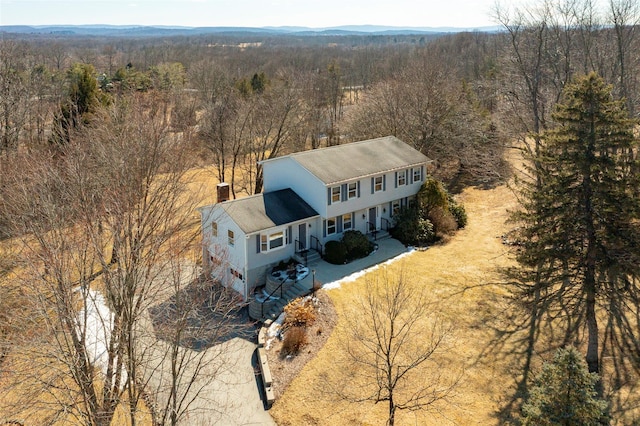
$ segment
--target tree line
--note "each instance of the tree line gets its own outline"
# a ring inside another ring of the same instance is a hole
[[[527,168],[520,175],[522,209],[513,216],[519,227],[519,267],[507,272],[516,316],[503,320],[498,338],[517,342],[521,376],[503,415],[515,415],[528,394],[534,355],[570,344],[585,350],[589,371],[600,375],[597,396],[609,400],[609,414],[623,416],[627,402],[622,392],[637,387],[638,319],[638,170],[637,128],[640,105],[639,9],[634,0],[611,0],[602,11],[590,0],[550,0],[532,8],[494,10],[503,31],[495,33],[459,33],[425,40],[317,37],[305,41],[244,35],[102,40],[3,38],[0,42],[0,237],[17,239],[20,250],[3,260],[0,277],[22,271],[31,291],[25,295],[17,280],[0,303],[15,307],[27,296],[30,321],[19,323],[20,313],[12,309],[2,328],[2,361],[10,354],[22,354],[27,359],[42,348],[61,364],[59,380],[73,381],[52,393],[86,424],[107,424],[120,404],[128,404],[132,424],[142,397],[153,387],[148,372],[168,357],[177,362],[187,354],[182,336],[167,338],[175,350],[141,351],[139,344],[147,338],[137,333],[158,284],[171,294],[182,295],[181,266],[171,254],[185,254],[196,238],[191,215],[198,201],[185,196],[191,169],[210,164],[218,180],[230,183],[233,197],[262,192],[261,161],[284,154],[393,134],[435,160],[432,173],[454,191],[468,185],[494,185],[511,177],[504,150],[514,146],[525,151]],[[95,364],[83,346],[88,326],[78,323],[77,306],[90,307],[98,286],[114,314],[107,381],[96,387]],[[165,394],[163,421],[175,423],[185,411],[176,376],[172,392],[151,391],[154,397]],[[188,316],[202,314],[176,300],[168,309],[179,318],[172,332],[181,333]],[[36,327],[48,327],[52,336],[35,335]]]

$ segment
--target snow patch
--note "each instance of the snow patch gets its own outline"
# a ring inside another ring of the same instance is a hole
[[[101,293],[95,290],[88,290],[85,306],[78,314],[80,333],[82,335],[82,329],[86,327],[84,332],[85,336],[85,345],[91,362],[100,366],[104,374],[106,374],[108,360],[107,347],[113,324],[113,315],[107,306],[104,298]]]
[[[275,338],[279,337],[281,333],[282,324],[283,324],[286,314],[285,312],[282,312],[275,321],[271,324],[267,330],[267,335],[268,339],[265,343],[265,350],[269,350]]]
[[[95,290],[88,290],[84,307],[78,314],[78,329],[81,336],[84,328],[85,345],[90,361],[101,369],[102,373],[106,376],[109,361],[107,349],[112,331],[113,325],[113,315],[108,307],[102,294]],[[123,374],[120,383],[125,384],[126,373],[123,369]],[[82,291],[80,288],[75,291]]]
[[[349,283],[355,281],[364,275],[368,273],[376,270],[381,267],[389,265],[407,256],[416,250],[412,247],[409,247],[407,252],[403,253],[380,264],[378,264],[360,271],[355,272],[339,280],[327,283],[321,287],[328,290],[340,288],[344,284]]]

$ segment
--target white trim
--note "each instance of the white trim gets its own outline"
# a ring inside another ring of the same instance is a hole
[[[332,186],[330,190],[331,192],[331,204],[339,203],[342,200],[341,185],[337,185],[339,186]],[[335,191],[337,188],[337,194]]]
[[[266,253],[274,251],[279,250],[287,246],[286,242],[288,237],[288,227],[274,229],[268,233],[259,233],[260,243],[260,253]],[[281,240],[281,244],[273,247],[273,243],[278,240]]]
[[[358,186],[358,182],[356,181],[357,182],[352,182],[347,184],[347,198],[348,200],[357,198],[358,196],[358,192],[357,190]],[[353,190],[351,189],[351,185],[353,185]],[[353,196],[351,195],[352,193],[353,191]]]
[[[353,224],[353,216],[354,216],[352,212],[350,212],[342,215],[342,226],[343,232],[354,229]],[[347,217],[348,215],[349,219],[348,222],[345,221],[345,217]],[[345,223],[350,223],[349,224],[349,228],[346,228]]]
[[[326,218],[326,231],[325,229],[326,236],[333,235],[335,235],[337,232],[337,217]],[[333,223],[333,232],[330,232],[329,229],[329,222],[332,221]]]
[[[384,190],[384,175],[373,176],[374,182],[374,193],[381,192]],[[379,190],[378,187],[378,179],[380,180],[379,183]]]
[[[397,186],[403,186],[407,184],[407,171],[406,169],[404,170],[399,170],[397,173]],[[402,179],[402,184],[401,182]]]

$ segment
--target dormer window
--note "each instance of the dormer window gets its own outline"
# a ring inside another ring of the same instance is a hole
[[[219,236],[218,235],[218,229],[217,222],[212,222],[211,225],[212,236],[215,237]]]

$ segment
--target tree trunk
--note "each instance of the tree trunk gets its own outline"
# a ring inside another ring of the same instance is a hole
[[[588,342],[586,358],[589,372],[599,374],[599,354],[598,329],[595,306],[597,289],[596,284],[597,250],[597,239],[595,227],[595,222],[593,206],[593,192],[591,176],[591,165],[594,157],[595,137],[594,125],[592,120],[591,125],[590,139],[587,148],[587,156],[586,163],[583,170],[583,182],[582,182],[584,201],[584,212],[586,245],[584,279],[584,289],[586,300],[586,317],[588,336]],[[596,385],[596,389],[599,397],[602,397],[603,391],[601,379]]]
[[[527,393],[528,378],[531,368],[531,362],[533,357],[536,340],[536,332],[538,325],[538,311],[540,304],[540,296],[541,278],[540,274],[541,266],[538,264],[534,285],[534,300],[532,306],[527,339],[527,344],[525,362],[523,369],[523,377],[521,382],[522,386],[521,387],[525,394]]]

